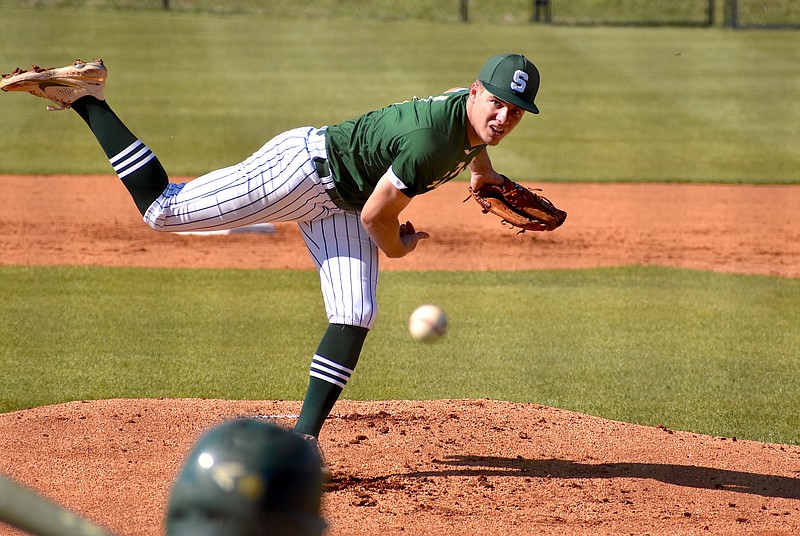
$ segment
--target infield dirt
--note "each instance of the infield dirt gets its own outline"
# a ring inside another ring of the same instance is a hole
[[[800,446],[760,443],[622,423],[547,407],[482,400],[356,402],[339,401],[320,441],[334,476],[323,497],[330,536],[394,534],[432,535],[633,534],[789,535],[800,532]],[[546,185],[544,194],[570,213],[565,226],[554,233],[515,235],[466,199],[466,188],[455,183],[417,199],[403,215],[433,236],[407,259],[382,259],[383,270],[505,270],[635,265],[663,265],[715,271],[800,277],[800,188],[772,186],[650,185]],[[235,416],[265,416],[289,426],[300,407],[298,401],[244,401],[163,399],[81,401],[0,415],[0,471],[123,535],[159,535],[170,483],[191,443],[209,426]],[[157,234],[147,229],[114,177],[0,177],[0,245],[3,265],[87,265],[168,267],[313,268],[298,232],[292,224],[279,224],[274,234],[196,237]],[[0,525],[0,535],[20,534]]]

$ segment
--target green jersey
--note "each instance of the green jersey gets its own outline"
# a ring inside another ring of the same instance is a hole
[[[466,105],[468,91],[464,90],[425,99],[416,99],[392,105],[327,128],[326,147],[337,192],[351,207],[361,210],[380,178],[391,169],[393,183],[407,196],[412,197],[435,188],[457,176],[486,145],[471,147],[468,139]]]

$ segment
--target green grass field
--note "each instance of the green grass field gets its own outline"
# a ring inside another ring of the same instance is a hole
[[[62,66],[76,58],[104,57],[110,70],[106,96],[119,114],[158,154],[172,175],[194,175],[242,160],[273,135],[293,126],[330,124],[395,101],[438,93],[455,85],[469,85],[487,56],[512,49],[533,57],[542,73],[539,116],[528,116],[509,139],[492,154],[497,165],[509,175],[531,180],[763,182],[792,183],[800,179],[800,101],[795,97],[800,83],[800,33],[679,28],[595,28],[312,19],[270,19],[258,16],[216,16],[190,13],[0,8],[0,69],[7,73],[18,65]],[[100,152],[74,113],[45,114],[43,103],[26,95],[0,95],[4,129],[0,142],[1,173],[109,173]]]
[[[513,48],[534,58],[542,70],[541,116],[528,116],[509,140],[491,154],[497,167],[515,178],[542,181],[660,181],[798,183],[800,164],[799,42],[797,33],[700,29],[644,29],[507,26],[337,20],[276,20],[253,16],[219,16],[185,13],[0,8],[0,70],[8,72],[18,65],[60,66],[76,58],[104,57],[111,72],[106,94],[116,110],[156,152],[174,176],[194,175],[242,160],[272,135],[292,126],[329,124],[384,104],[470,83],[486,56]],[[792,279],[636,267],[601,270],[424,274],[391,272],[381,275],[381,315],[345,397],[355,399],[489,398],[543,404],[625,421],[718,435],[800,444],[795,413],[799,403],[800,283]],[[303,397],[309,360],[326,322],[314,272],[0,267],[0,412],[77,399],[166,396],[296,400]],[[73,112],[47,113],[44,101],[24,95],[0,94],[0,173],[112,173],[99,148]],[[452,331],[433,347],[410,342],[404,321],[415,305],[429,300],[442,304],[451,316]],[[549,303],[546,317],[533,303]]]
[[[425,273],[423,286],[419,273],[391,272],[381,275],[380,318],[367,342],[359,367],[345,394],[348,399],[397,399],[486,398],[543,404],[626,421],[725,436],[791,443],[800,442],[795,415],[800,399],[797,325],[800,320],[800,281],[771,277],[726,275],[662,268],[628,268],[568,271],[455,273]],[[315,273],[306,271],[181,270],[0,267],[4,298],[0,339],[0,412],[70,400],[122,397],[209,397],[229,399],[303,399],[310,359],[325,324]],[[451,317],[451,331],[432,346],[413,342],[405,330],[407,316],[417,304],[430,301],[441,304]],[[533,303],[549,304],[546,316]]]

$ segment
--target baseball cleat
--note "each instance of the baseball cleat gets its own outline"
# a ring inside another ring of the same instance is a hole
[[[330,482],[332,478],[332,472],[328,466],[326,462],[324,454],[319,444],[317,437],[310,434],[305,434],[299,433],[298,435],[302,438],[314,446],[319,456],[322,465],[321,469],[324,483]]]
[[[4,91],[24,91],[36,96],[50,100],[58,106],[47,106],[50,111],[64,110],[71,107],[76,100],[82,97],[90,95],[100,100],[104,100],[104,87],[107,76],[107,70],[101,58],[89,63],[77,60],[71,65],[61,68],[53,68],[45,69],[35,65],[24,71],[18,68],[12,74],[3,74],[0,88]]]

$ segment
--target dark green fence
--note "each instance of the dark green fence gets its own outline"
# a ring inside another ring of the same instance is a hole
[[[547,7],[552,23],[570,25],[610,25],[633,26],[710,26],[714,24],[716,0],[549,0]]]
[[[754,28],[777,29],[800,29],[800,2],[793,0],[726,0],[725,6],[724,25],[730,28]]]
[[[507,24],[616,25],[643,26],[724,26],[730,28],[800,28],[800,0],[0,0],[0,6],[45,6],[102,9],[142,9],[223,14],[255,14],[278,17],[303,18],[331,18],[344,17],[362,19],[395,20],[428,20],[440,22],[485,22]]]

